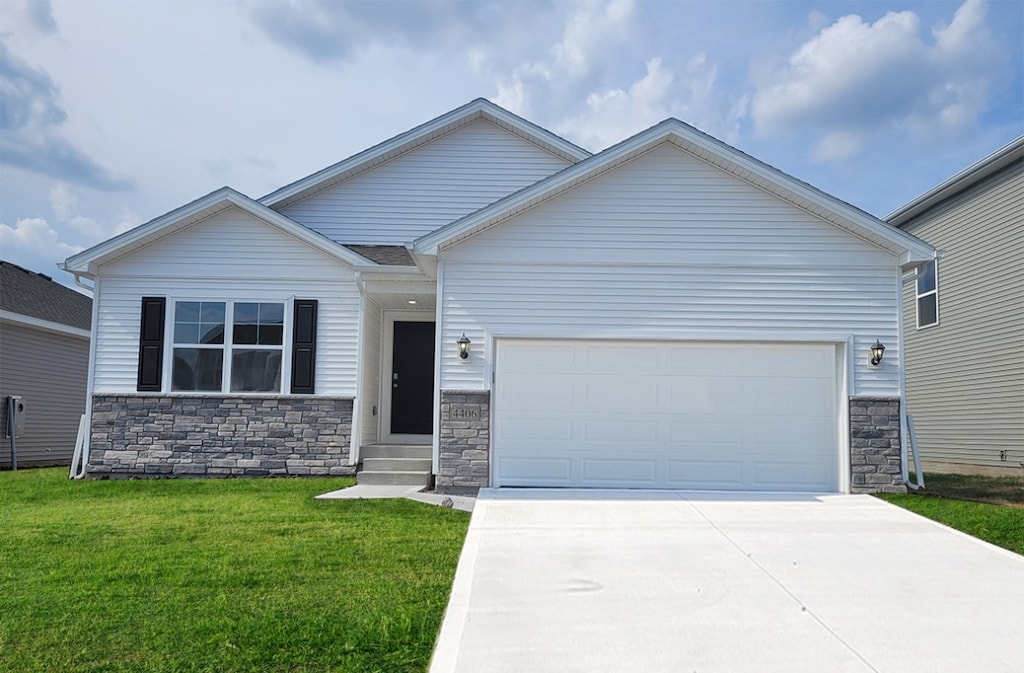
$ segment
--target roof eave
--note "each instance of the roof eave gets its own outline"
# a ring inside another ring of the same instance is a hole
[[[417,239],[414,244],[415,253],[423,255],[436,255],[439,250],[499,221],[633,158],[666,141],[671,142],[681,149],[830,222],[898,256],[906,255],[908,260],[933,259],[937,251],[930,245],[911,235],[890,226],[867,213],[750,156],[676,119],[668,119],[626,140],[465,217]]]
[[[1024,158],[1024,135],[1019,137],[953,176],[886,216],[884,220],[893,226],[901,227],[936,205],[966,190],[1009,165]]]
[[[228,187],[224,187],[129,231],[121,234],[67,259],[59,268],[74,274],[94,278],[100,264],[129,253],[133,250],[152,243],[181,229],[197,223],[232,207],[236,207],[247,213],[329,255],[352,266],[367,264],[369,260],[271,209]]]

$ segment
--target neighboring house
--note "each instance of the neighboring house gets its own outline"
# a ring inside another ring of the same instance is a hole
[[[12,468],[11,442],[8,436],[7,403],[9,396],[20,396],[25,407],[24,430],[15,440],[18,467],[66,464],[70,462],[77,437],[81,415],[85,411],[92,302],[90,298],[55,282],[48,276],[30,271],[5,261],[0,261],[0,405],[0,469]]]
[[[933,244],[943,252],[941,259],[926,266],[904,292],[908,412],[912,414],[924,467],[929,470],[1020,474],[1024,464],[1024,135],[889,215],[888,222]]]
[[[255,201],[226,187],[66,260],[65,270],[93,280],[98,304],[92,367],[90,471],[91,475],[351,474],[361,462],[374,473],[418,443],[439,489],[457,491],[489,486],[646,487],[845,492],[904,489],[900,429],[902,376],[901,275],[934,258],[933,247],[671,118],[595,156],[485,100],[480,99]],[[877,339],[888,348],[877,366],[868,361]]]

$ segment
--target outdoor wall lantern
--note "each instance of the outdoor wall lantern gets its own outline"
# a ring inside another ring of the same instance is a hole
[[[886,347],[879,341],[877,339],[874,345],[870,347],[870,352],[871,356],[870,363],[873,367],[879,365],[883,357],[884,353]]]
[[[469,356],[469,348],[472,341],[463,333],[462,337],[457,341],[458,349],[458,354],[460,359],[467,359]]]

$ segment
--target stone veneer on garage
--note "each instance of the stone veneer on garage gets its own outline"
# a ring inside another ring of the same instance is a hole
[[[353,398],[298,396],[228,396],[99,394],[93,396],[90,454],[87,474],[91,477],[215,477],[244,476],[353,475],[356,469],[349,464]]]
[[[899,493],[907,490],[902,478],[900,399],[887,397],[851,397],[849,401],[850,435],[851,491],[855,493]]]
[[[490,415],[490,392],[484,391],[441,390],[440,443],[440,457],[439,472],[436,476],[435,489],[441,492],[457,494],[476,493],[480,488],[489,486]]]

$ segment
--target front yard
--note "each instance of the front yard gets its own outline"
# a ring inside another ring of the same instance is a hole
[[[300,479],[68,482],[66,468],[0,473],[0,671],[20,672],[331,671],[425,671],[442,618],[469,517],[466,513],[399,500],[313,501],[313,495],[352,483],[341,479]]]
[[[878,496],[892,503],[989,542],[1024,555],[1024,477],[992,477],[950,474],[925,474],[925,490],[906,494]]]

